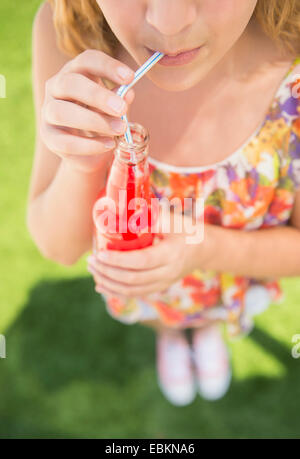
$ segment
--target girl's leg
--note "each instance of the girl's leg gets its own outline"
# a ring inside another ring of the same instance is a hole
[[[230,385],[231,375],[229,352],[223,338],[220,326],[221,320],[212,320],[204,324],[200,327],[191,327],[188,329],[192,332],[191,349],[183,328],[166,327],[160,320],[142,321],[141,324],[151,328],[157,333],[157,365],[159,384],[167,399],[176,405],[185,405],[189,403],[194,399],[195,393],[194,378],[191,364],[194,363],[195,371],[199,393],[206,399],[211,400],[215,400],[221,398],[227,391]]]
[[[224,339],[220,327],[215,323],[207,326],[202,329],[193,330],[192,341],[193,356],[195,367],[199,393],[207,400],[217,400],[224,396],[230,386],[231,378],[230,352]]]
[[[172,327],[166,327],[160,320],[148,320],[139,323],[156,331],[156,341],[157,369],[158,383],[165,397],[173,404],[178,406],[186,405],[192,402],[196,395],[196,387],[192,361],[192,354],[189,342],[185,333],[185,329]]]
[[[215,319],[217,320],[212,320],[208,321],[201,326],[191,327],[186,328],[172,327],[168,327],[158,320],[149,320],[138,322],[142,325],[151,328],[157,332],[162,332],[160,333],[166,332],[179,331],[183,331],[189,329],[193,329],[191,330],[198,329],[204,329],[207,327],[209,327],[221,322],[222,321]]]
[[[196,389],[192,366],[191,356],[189,344],[183,331],[175,328],[167,327],[159,320],[148,320],[139,323],[156,331],[156,364],[158,384],[162,392],[169,401],[176,406],[183,406],[192,402],[196,395]]]

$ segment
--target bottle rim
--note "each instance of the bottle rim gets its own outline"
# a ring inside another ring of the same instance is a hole
[[[141,153],[143,157],[141,158],[137,157],[138,162],[146,156],[147,152],[147,147],[149,143],[150,136],[148,131],[145,127],[140,124],[136,122],[128,122],[133,140],[132,144],[127,142],[124,135],[117,138],[118,139],[117,146],[116,150],[120,152],[131,153],[137,154]]]

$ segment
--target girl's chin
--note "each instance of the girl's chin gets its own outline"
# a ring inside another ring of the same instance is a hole
[[[182,71],[181,75],[172,75],[172,78],[168,77],[168,75],[163,75],[155,74],[154,68],[152,72],[148,72],[147,76],[152,82],[154,84],[161,89],[171,92],[181,92],[190,89],[199,83],[199,75],[195,72],[186,72],[185,75]]]

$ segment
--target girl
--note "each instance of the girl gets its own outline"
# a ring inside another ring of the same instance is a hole
[[[92,209],[99,192],[105,185],[116,137],[125,132],[122,114],[143,125],[149,130],[151,140],[150,159],[151,183],[157,196],[205,198],[205,238],[200,244],[187,245],[185,234],[170,233],[156,245],[137,251],[104,253],[102,257],[89,256],[88,269],[94,276],[97,291],[104,296],[109,313],[123,323],[145,323],[157,330],[157,357],[158,381],[163,392],[173,404],[182,405],[191,403],[197,391],[206,399],[217,399],[226,393],[231,377],[229,353],[223,340],[220,324],[227,323],[230,336],[243,336],[252,329],[251,317],[282,297],[278,279],[284,276],[300,276],[300,6],[298,0],[103,0],[53,0],[42,5],[34,23],[34,87],[37,121],[37,141],[28,204],[28,227],[43,256],[62,264],[71,265],[92,248]],[[124,101],[115,93],[118,87],[133,80],[135,70],[156,51],[172,54],[197,49],[190,62],[166,66],[160,61],[127,95]]]

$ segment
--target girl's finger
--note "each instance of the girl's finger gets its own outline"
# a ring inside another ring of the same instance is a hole
[[[103,275],[108,278],[112,280],[117,279],[121,282],[127,285],[141,285],[150,284],[154,282],[158,281],[162,279],[167,280],[171,282],[173,279],[170,275],[171,270],[170,269],[170,265],[167,265],[160,267],[152,269],[148,269],[139,271],[119,268],[110,266],[102,263],[94,257],[88,257],[88,266],[94,269],[99,275]]]
[[[121,301],[125,301],[129,298],[124,295],[121,295],[116,292],[114,292],[106,288],[102,285],[101,284],[97,284],[95,287],[95,290],[97,293],[116,297],[120,299]]]
[[[46,122],[51,125],[77,129],[96,133],[103,136],[115,136],[124,134],[126,130],[126,123],[122,120],[118,118],[114,118],[105,116],[71,102],[53,99],[45,106],[44,110],[45,110],[44,114]]]
[[[165,239],[161,240],[158,244],[148,247],[136,250],[127,251],[119,251],[115,250],[111,251],[99,251],[97,254],[97,258],[103,263],[120,268],[138,270],[154,269],[168,265],[174,261],[177,254],[175,251],[170,249],[170,242],[166,236]]]
[[[104,78],[114,82],[120,85],[130,83],[134,77],[134,71],[120,61],[101,51],[95,50],[86,50],[71,61],[66,64],[64,68],[64,72],[73,72],[85,74],[90,74]]]
[[[124,97],[124,100],[130,105],[131,105],[135,97],[135,92],[133,88],[132,88],[129,90],[128,91]],[[118,87],[114,89],[112,89],[114,90],[112,91],[116,93],[119,88]]]
[[[76,101],[87,106],[92,107],[99,111],[107,113],[113,116],[122,116],[127,112],[128,106],[125,100],[114,92],[94,82],[82,74],[74,73],[62,73],[58,77],[51,80],[49,84],[51,96],[57,99],[69,101]]]
[[[115,148],[116,144],[115,139],[108,137],[86,137],[72,134],[62,129],[49,125],[42,125],[42,134],[44,142],[50,151],[60,156],[74,155],[85,156],[89,156],[98,155],[102,153],[105,153]]]
[[[165,290],[170,284],[165,283],[161,281],[143,285],[139,286],[135,286],[123,284],[119,282],[116,282],[98,273],[94,274],[95,282],[99,285],[103,286],[111,291],[124,296],[134,297],[161,291]]]

